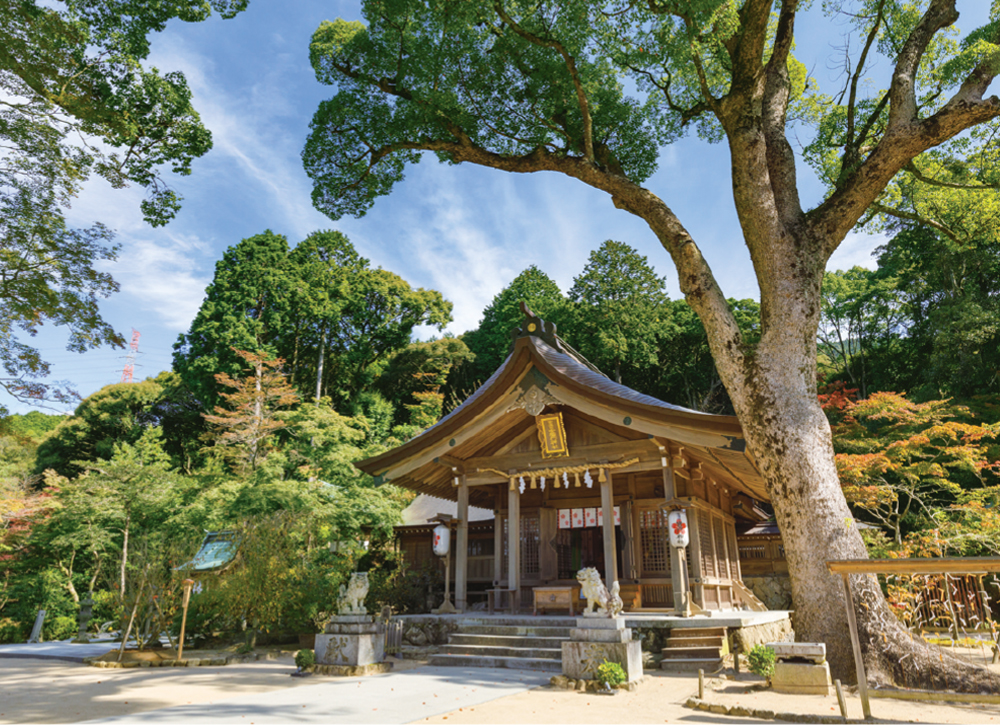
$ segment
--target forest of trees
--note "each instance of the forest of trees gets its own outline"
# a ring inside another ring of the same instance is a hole
[[[270,231],[240,241],[223,254],[198,315],[175,345],[174,370],[138,382],[109,385],[83,400],[70,418],[34,413],[5,417],[0,430],[0,640],[24,639],[38,608],[49,611],[48,636],[70,634],[81,596],[95,595],[99,618],[112,620],[157,590],[167,618],[176,608],[179,576],[170,563],[190,560],[205,531],[237,529],[254,545],[274,547],[285,559],[270,571],[243,570],[199,602],[199,626],[254,638],[258,632],[313,631],[351,565],[361,562],[375,572],[372,596],[407,612],[424,608],[430,572],[402,572],[386,549],[362,542],[386,542],[412,494],[390,486],[377,487],[350,464],[413,436],[462,401],[504,361],[525,301],[583,355],[620,383],[662,399],[706,412],[733,413],[712,361],[704,330],[686,301],[668,299],[665,280],[630,245],[610,239],[592,252],[566,294],[542,270],[529,266],[489,303],[476,330],[422,341],[412,339],[417,325],[442,327],[451,320],[451,304],[433,290],[414,289],[395,273],[372,268],[343,234],[317,231],[294,245]],[[948,350],[925,321],[947,304],[954,289],[940,289],[942,261],[931,263],[917,285],[918,266],[888,266],[921,236],[907,229],[885,246],[877,269],[828,273],[824,294],[822,400],[835,427],[840,475],[857,517],[882,527],[867,537],[873,553],[1000,553],[1000,522],[991,511],[997,499],[1000,407],[996,371],[982,367],[997,348],[990,342]],[[748,338],[759,328],[759,305],[751,299],[729,302]],[[970,274],[963,294],[978,295],[980,315],[998,316],[995,294]],[[283,605],[256,610],[262,577]],[[329,541],[347,541],[348,559],[331,555]],[[998,255],[985,244],[975,252],[979,266]],[[982,374],[970,381],[969,359],[974,356]],[[898,442],[911,441],[904,461]]]

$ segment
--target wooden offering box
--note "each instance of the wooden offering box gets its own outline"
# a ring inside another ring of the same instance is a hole
[[[565,586],[534,587],[533,591],[534,595],[534,614],[551,609],[568,609],[570,616],[574,616],[574,602],[579,595],[579,587]]]

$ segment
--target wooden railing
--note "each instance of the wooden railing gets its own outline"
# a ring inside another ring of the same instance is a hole
[[[829,571],[842,577],[846,598],[845,602],[857,674],[858,684],[865,719],[871,719],[867,678],[861,652],[853,596],[850,583],[850,574],[869,575],[933,575],[937,574],[960,575],[981,575],[1000,571],[1000,557],[971,557],[967,558],[861,560],[835,560],[826,562]],[[938,693],[918,691],[898,692],[886,690],[878,692],[878,696],[910,699],[922,695],[933,696]],[[966,699],[959,693],[949,693],[949,699],[960,700]]]

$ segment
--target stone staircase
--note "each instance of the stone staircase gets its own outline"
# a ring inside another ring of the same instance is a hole
[[[676,672],[690,672],[700,670],[711,672],[722,667],[724,657],[728,652],[727,628],[723,627],[707,628],[682,628],[676,627],[671,630],[662,652],[661,669]]]
[[[546,617],[544,623],[525,623],[523,619],[494,621],[486,620],[462,622],[457,632],[449,636],[449,640],[440,653],[432,656],[430,661],[431,665],[524,669],[562,672],[562,642],[569,641],[569,631],[576,624],[573,618]]]

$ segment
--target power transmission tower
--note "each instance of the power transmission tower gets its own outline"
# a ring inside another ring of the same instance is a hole
[[[121,383],[132,383],[136,357],[138,350],[138,344],[140,333],[134,328],[132,328],[132,337],[129,351],[126,357],[126,362],[122,374]]]

